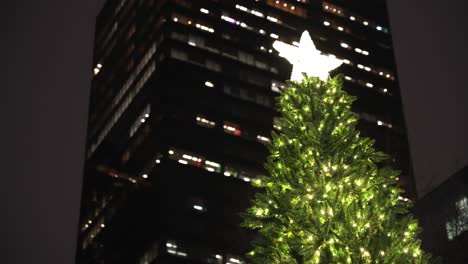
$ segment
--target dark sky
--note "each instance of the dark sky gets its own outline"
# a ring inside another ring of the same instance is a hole
[[[1,187],[2,203],[0,222],[2,238],[7,238],[2,246],[0,263],[73,263],[75,251],[86,125],[88,93],[90,86],[94,19],[103,0],[46,0],[38,1],[8,0],[3,2],[0,15],[2,31],[1,45],[2,59],[1,68],[2,107],[8,108],[2,112],[2,138],[5,142],[2,146],[2,180]],[[464,13],[467,9],[468,2],[453,0],[440,1],[432,0],[390,0],[389,4],[400,85],[403,92],[416,176],[429,184],[419,184],[419,190],[425,192],[468,163],[468,96],[467,77],[468,46],[466,25],[468,18]]]

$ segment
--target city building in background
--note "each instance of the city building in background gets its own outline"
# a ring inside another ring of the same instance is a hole
[[[421,236],[424,248],[435,255],[442,257],[443,263],[460,264],[468,263],[468,251],[465,249],[468,244],[468,166],[467,166],[450,177],[442,184],[416,202],[414,212],[420,222],[423,231]]]
[[[229,0],[121,0],[107,2],[97,18],[86,154],[77,255],[78,263],[245,263],[244,254],[255,234],[240,227],[241,214],[248,206],[254,192],[250,182],[264,173],[263,164],[268,154],[271,130],[282,130],[276,124],[275,99],[291,75],[291,65],[275,51],[271,44],[277,39],[296,46],[303,31],[308,30],[318,50],[345,61],[333,74],[344,74],[344,89],[357,97],[353,109],[360,117],[358,128],[362,134],[376,139],[376,147],[390,155],[387,165],[403,170],[399,182],[406,191],[404,200],[416,198],[400,96],[385,2],[381,0],[356,1],[268,0],[233,1]]]

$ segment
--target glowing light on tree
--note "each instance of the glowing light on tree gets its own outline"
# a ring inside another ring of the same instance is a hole
[[[279,41],[275,41],[272,46],[278,51],[280,56],[286,58],[293,66],[291,80],[296,81],[301,81],[303,78],[303,73],[305,73],[309,76],[319,77],[321,80],[325,81],[329,75],[329,72],[341,65],[343,61],[331,56],[321,54],[316,48],[308,32],[304,31],[300,37],[299,47]]]

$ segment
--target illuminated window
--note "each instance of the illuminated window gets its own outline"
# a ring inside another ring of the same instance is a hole
[[[191,196],[189,198],[188,196],[187,204],[189,208],[195,211],[200,212],[206,212],[208,207],[206,204],[206,200],[199,197],[195,197]]]
[[[234,169],[233,167],[227,166],[226,167],[224,173],[224,175],[228,177],[232,177],[236,178],[245,182],[250,182],[253,178],[253,174],[245,171],[246,170],[240,169]]]
[[[366,121],[373,123],[377,123],[378,126],[383,126],[388,128],[392,128],[392,125],[389,123],[383,122],[385,121],[378,120],[376,116],[368,113],[363,112],[359,114],[361,119],[365,120]]]
[[[259,142],[266,143],[271,142],[271,140],[267,137],[261,135],[257,135],[257,139]]]
[[[205,81],[204,85],[211,88],[215,86],[214,85],[211,81]]]
[[[175,22],[184,24],[189,25],[193,24],[191,18],[185,16],[177,13],[174,13],[172,16],[172,20]]]
[[[251,10],[245,7],[240,5],[239,5],[234,6],[238,9],[239,9],[245,12],[250,13],[256,16],[260,17],[264,17],[264,14],[256,10]]]
[[[237,178],[238,176],[238,172],[233,168],[229,166],[225,166],[224,171],[224,176],[229,177],[233,177]]]
[[[282,88],[283,89],[285,88],[285,84],[281,82],[274,80],[272,80],[271,83],[271,89],[272,91],[280,93]]]
[[[232,134],[238,136],[242,135],[241,134],[241,130],[239,125],[229,122],[225,121],[223,127],[225,133]]]
[[[388,123],[384,122],[380,120],[377,120],[377,125],[380,126],[384,126],[388,128],[392,128],[392,125]]]
[[[175,241],[172,241],[170,240],[166,242],[166,249],[167,253],[171,254],[172,255],[180,257],[187,257],[187,252],[186,254],[183,250],[182,252],[181,249],[177,244]]]
[[[176,161],[181,164],[185,165],[189,165],[197,167],[203,167],[204,165],[203,160],[204,162],[204,157],[184,150],[181,150],[173,148],[169,150],[169,159],[171,159]]]
[[[226,264],[246,264],[246,262],[241,258],[237,256],[231,255],[227,255],[226,260],[227,260]]]
[[[344,17],[348,17],[351,21],[355,21],[359,23],[362,23],[362,25],[367,26],[374,28],[378,31],[386,33],[388,33],[388,29],[376,24],[375,22],[359,16],[352,14],[346,10],[338,6],[325,1],[324,1],[322,5],[322,9],[326,12],[330,13],[337,16]]]
[[[216,263],[223,263],[223,256],[219,254],[215,254],[214,256],[213,254],[214,259],[216,259],[216,261],[209,261],[209,263],[215,262]]]
[[[223,15],[222,14],[221,19],[228,22],[232,24],[238,24],[241,23],[236,20],[230,17]]]
[[[198,211],[204,211],[205,209],[203,206],[196,204],[192,206],[194,207],[193,208]]]
[[[213,161],[207,160],[205,160],[205,163],[204,168],[209,171],[211,172],[215,172],[220,173],[221,171],[221,165],[218,163]]]
[[[277,23],[280,21],[276,18],[271,16],[267,16],[267,19],[273,22]]]
[[[117,107],[112,117],[106,124],[102,130],[99,134],[95,142],[93,142],[87,152],[87,158],[91,157],[91,156],[96,150],[100,145],[106,136],[114,126],[126,110],[137,94],[138,94],[155,70],[156,65],[154,61],[148,66],[141,77],[135,85],[136,76],[140,74],[143,69],[149,62],[153,55],[156,50],[156,45],[152,44],[149,49],[134,71],[126,81],[113,101],[113,105]],[[121,100],[124,96],[128,90],[132,91],[128,93],[124,100]]]
[[[302,17],[307,17],[307,13],[306,9],[303,8],[289,3],[277,0],[268,0],[266,1],[267,5],[268,5],[280,10],[284,11],[291,14]]]
[[[147,105],[144,110],[140,113],[136,119],[136,120],[130,128],[129,136],[132,137],[141,126],[146,120],[148,118],[149,118],[151,112],[151,108],[150,105]]]
[[[446,227],[447,237],[449,241],[452,240],[464,232],[468,230],[468,199],[467,197],[463,197],[455,203],[455,216],[450,219],[446,222]]]
[[[100,71],[102,68],[102,64],[98,63],[94,69],[93,68],[94,75],[97,75]]]
[[[331,26],[332,28],[341,32],[344,32],[348,34],[351,34],[351,32],[349,28],[342,25],[333,20],[325,20],[323,23],[324,26]]]
[[[199,115],[196,117],[196,121],[198,125],[207,127],[211,128],[215,127],[216,123],[213,121],[209,120],[203,116]]]
[[[204,47],[205,45],[205,40],[204,38],[197,35],[190,34],[188,38],[188,44],[192,46],[197,46]]]
[[[343,17],[345,17],[345,13],[344,9],[341,8],[335,5],[329,3],[325,1],[322,4],[322,6],[323,10],[329,13]]]
[[[198,28],[205,31],[212,33],[214,33],[214,29],[205,25],[197,23],[196,26],[196,28]]]

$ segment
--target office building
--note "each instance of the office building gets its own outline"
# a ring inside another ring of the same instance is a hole
[[[77,258],[79,263],[245,263],[244,254],[255,234],[240,227],[241,218],[239,213],[244,211],[255,191],[249,184],[254,178],[265,174],[263,163],[268,154],[267,147],[278,116],[274,102],[290,76],[292,66],[273,49],[272,44],[276,39],[296,46],[303,31],[307,29],[321,53],[335,55],[345,61],[333,74],[343,73],[345,90],[358,97],[353,109],[361,118],[358,127],[362,134],[374,138],[377,147],[391,156],[387,164],[403,170],[400,182],[408,198],[415,198],[408,147],[385,4],[383,0],[356,1],[268,0],[235,1],[227,0],[120,0],[107,2],[97,18],[86,157]]]
[[[468,167],[467,165],[423,197],[417,201],[413,210],[420,223],[423,230],[421,234],[423,248],[429,252],[442,258],[443,263],[458,264],[468,263],[468,253],[465,246],[468,245]]]

